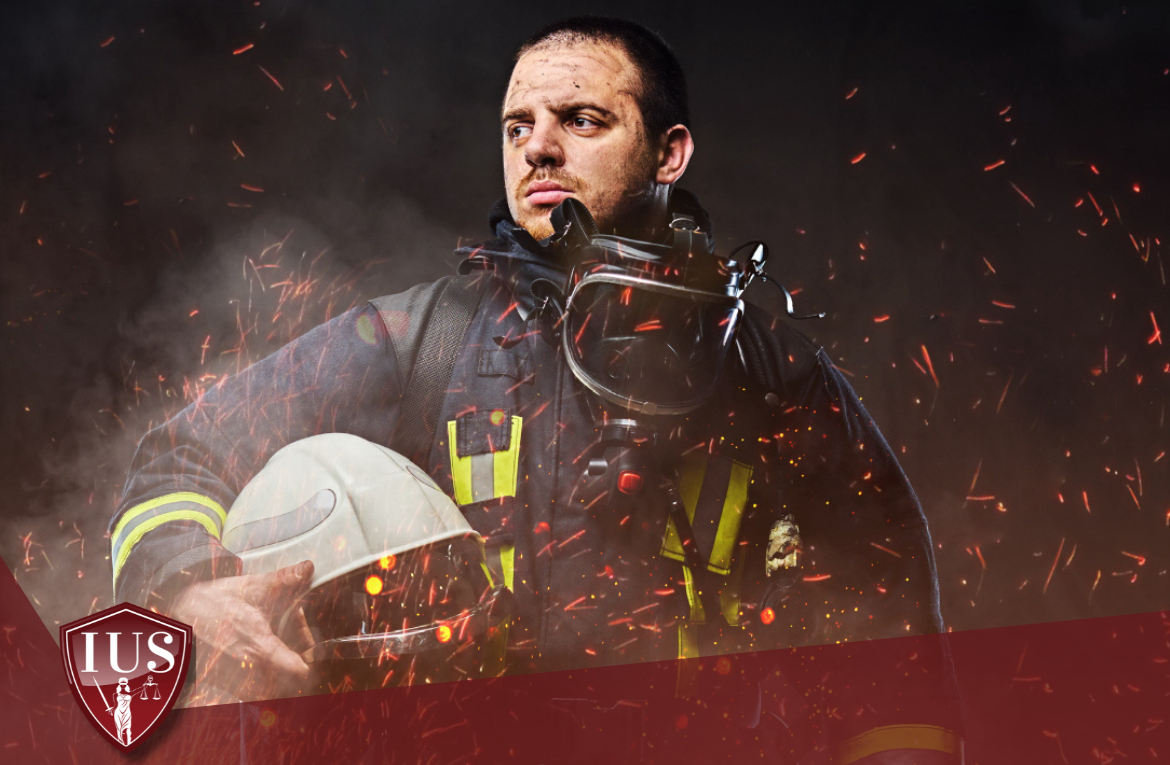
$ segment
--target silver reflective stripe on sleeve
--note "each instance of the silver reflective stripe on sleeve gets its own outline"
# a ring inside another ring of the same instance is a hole
[[[199,523],[214,537],[219,538],[226,519],[226,513],[218,503],[207,497],[191,492],[179,492],[162,496],[135,506],[126,511],[119,520],[111,536],[111,559],[113,570],[113,582],[116,590],[118,576],[134,545],[147,533],[165,523],[173,521],[193,521]]]

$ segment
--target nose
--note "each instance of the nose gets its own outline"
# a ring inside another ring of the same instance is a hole
[[[536,168],[544,166],[560,166],[564,164],[564,154],[557,128],[558,126],[554,120],[537,120],[532,129],[532,133],[524,145],[525,160],[531,167]]]

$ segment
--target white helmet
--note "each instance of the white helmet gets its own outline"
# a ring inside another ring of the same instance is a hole
[[[302,611],[316,644],[303,655],[315,670],[312,681],[318,690],[375,687],[493,674],[501,670],[506,628],[511,609],[510,594],[502,586],[494,588],[485,562],[482,540],[454,504],[421,469],[396,452],[352,435],[333,433],[306,438],[280,449],[244,488],[231,508],[222,536],[223,545],[242,559],[245,573],[267,573],[310,559],[315,566],[310,590],[287,615]]]

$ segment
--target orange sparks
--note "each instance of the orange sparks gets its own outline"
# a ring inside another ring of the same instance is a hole
[[[998,414],[1000,411],[1011,383],[1014,376],[1014,370],[1009,372],[1009,377],[1005,385],[998,402],[997,401],[996,413]]]
[[[247,51],[252,49],[254,47],[253,43],[249,43],[233,51],[233,55],[239,55]]]
[[[903,557],[899,553],[889,548],[874,542],[869,543],[875,548],[891,555],[898,558]]]
[[[115,40],[115,36],[111,36],[100,43],[100,48],[106,48]]]
[[[845,100],[849,100],[855,95],[856,95],[858,91],[858,87],[854,87],[845,95]]]
[[[245,157],[245,154],[239,146],[235,141],[230,141],[233,147],[241,158]]]
[[[1134,183],[1132,187],[1132,188],[1135,193],[1139,193],[1141,192],[1141,188],[1139,184],[1138,183]]]
[[[1148,338],[1147,343],[1151,345],[1155,343],[1162,344],[1160,330],[1157,324],[1155,316],[1153,311],[1150,311],[1150,316],[1153,327],[1153,334]]]
[[[1034,208],[1036,207],[1034,203],[1027,194],[1020,189],[1014,182],[1008,182],[1011,186],[1030,206]]]
[[[876,323],[882,323],[889,320],[890,316],[888,314],[884,314],[879,316],[874,317],[873,321]]]
[[[1066,539],[1062,537],[1055,557],[1042,590],[1042,595],[1045,594],[1053,576],[1055,569],[1063,551],[1063,547]]]
[[[972,493],[977,483],[981,471],[982,461],[981,459],[977,465],[977,466],[968,491],[968,495]],[[969,496],[968,499],[972,499]]]
[[[988,268],[992,274],[995,274],[996,272],[994,268],[990,262],[984,256],[983,261]]]
[[[1091,514],[1091,509],[1089,501],[1087,494],[1087,490],[1083,490],[1082,493],[1083,501],[1086,509],[1089,514]]]
[[[283,92],[284,88],[275,76],[274,76],[267,70],[263,66],[259,66],[260,71],[266,75],[276,86],[279,90]]]
[[[984,557],[982,555],[980,547],[976,544],[975,549],[976,555],[981,564],[981,567],[985,570],[987,567]]]
[[[252,192],[259,193],[263,193],[264,189],[260,187],[248,184],[243,184],[243,183],[239,185],[243,189]]]
[[[997,161],[987,165],[984,167],[984,171],[987,172],[995,169],[1005,164],[1006,160],[1001,159]]]
[[[821,575],[806,576],[802,577],[802,581],[807,582],[818,582],[826,580],[831,578],[831,574],[819,574]]]
[[[1089,166],[1091,171],[1096,175],[1100,175],[1100,174],[1099,170],[1092,164]]]
[[[930,356],[925,345],[921,345],[924,360],[936,387],[939,387],[939,381],[932,364]]]
[[[635,326],[635,332],[643,332],[661,329],[663,326],[660,320],[656,319],[652,319]]]
[[[1016,307],[1015,305],[1003,302],[997,301],[991,301],[993,305],[1001,308],[1010,309],[1015,309]]]
[[[1147,559],[1143,556],[1131,553],[1125,551],[1121,551],[1121,555],[1122,554],[1136,561],[1138,566],[1144,566]]]
[[[866,157],[866,152],[862,152],[852,158],[851,163],[855,165],[862,161]]]

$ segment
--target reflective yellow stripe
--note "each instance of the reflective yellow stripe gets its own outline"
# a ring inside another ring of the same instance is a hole
[[[503,573],[505,587],[514,592],[514,557],[515,547],[511,544],[505,544],[500,546],[500,554],[501,568]]]
[[[519,461],[519,446],[521,438],[522,418],[514,415],[511,419],[511,432],[509,448],[505,451],[493,453],[494,491],[494,497],[516,496],[517,488]]]
[[[896,725],[876,728],[846,741],[840,746],[836,760],[843,765],[848,765],[870,755],[895,749],[914,749],[938,751],[950,754],[956,754],[962,751],[962,739],[951,731],[937,726],[923,725]]]
[[[707,465],[707,456],[703,454],[696,458],[688,459],[683,467],[679,483],[679,493],[689,522],[693,520]],[[673,520],[668,520],[666,535],[664,539],[661,555],[679,561],[685,561],[682,544]]]
[[[457,437],[458,420],[448,421],[447,428],[452,480],[456,502],[460,505],[496,498],[516,495],[518,479],[519,455],[523,421],[523,417],[511,416],[511,434],[508,449],[485,454],[458,456]],[[478,488],[474,477],[473,459],[485,459],[491,459],[491,473],[480,480]]]
[[[179,510],[162,514],[147,521],[136,527],[121,544],[118,554],[113,566],[113,578],[115,589],[117,585],[117,579],[121,569],[135,544],[148,532],[167,522],[187,520],[199,522],[213,536],[218,539],[220,535],[220,530],[209,516],[202,512],[194,510]]]
[[[701,600],[696,589],[692,573],[689,567],[683,566],[684,577],[686,593],[690,609],[690,621],[693,623],[701,623],[705,622],[705,612]]]
[[[448,422],[448,437],[452,477],[456,503],[462,505],[471,504],[473,500],[471,470],[471,456],[459,457],[457,451],[457,421],[453,420]]]
[[[730,478],[708,566],[710,570],[725,574],[729,572],[747,499],[749,483],[752,473],[752,467],[739,462],[733,462]]]
[[[488,566],[486,562],[481,562],[481,567],[487,578],[489,585],[489,587],[494,588],[494,579]]]
[[[699,658],[699,647],[698,630],[692,625],[686,622],[680,622],[679,627],[679,659]]]
[[[166,504],[177,502],[190,502],[198,504],[211,510],[219,517],[221,527],[226,521],[226,513],[218,503],[207,497],[191,492],[178,492],[156,498],[135,506],[126,511],[120,519],[111,536],[111,546],[116,547],[118,543],[118,538],[128,523],[141,514]],[[218,531],[215,536],[219,536]]]
[[[676,683],[676,697],[683,698],[689,698],[695,696],[699,666],[699,661],[679,661]],[[679,659],[695,659],[699,657],[699,641],[698,628],[686,622],[679,622]]]

